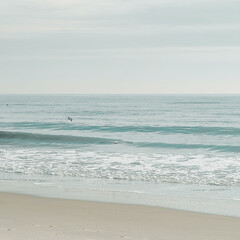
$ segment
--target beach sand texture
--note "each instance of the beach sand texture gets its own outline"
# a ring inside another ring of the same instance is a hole
[[[168,209],[156,207],[107,203],[92,202],[76,200],[54,199],[6,193],[0,193],[0,239],[5,240],[56,240],[113,240],[117,239],[128,240],[221,240],[240,240],[240,218],[229,217],[198,213]]]

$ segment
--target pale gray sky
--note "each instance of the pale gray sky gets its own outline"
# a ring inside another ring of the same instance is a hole
[[[0,93],[240,93],[240,0],[234,0],[100,0],[0,0]]]

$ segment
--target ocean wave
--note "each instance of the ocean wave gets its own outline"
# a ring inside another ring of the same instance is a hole
[[[45,134],[26,132],[18,132],[4,131],[0,131],[0,143],[10,145],[18,145],[16,144],[27,146],[50,146],[57,145],[74,147],[77,145],[104,145],[117,143],[127,145],[133,148],[143,149],[147,148],[157,150],[165,149],[178,150],[203,150],[220,152],[233,153],[240,153],[240,147],[237,145],[220,145],[196,143],[192,144],[180,142],[154,142],[150,141],[146,142],[132,141],[127,141],[122,139],[118,139],[97,137],[79,136],[67,135]]]
[[[38,133],[18,132],[4,131],[0,131],[0,142],[3,143],[8,143],[25,142],[34,143],[34,142],[47,144],[52,143],[73,144],[113,144],[116,139],[105,138],[89,137],[76,136],[68,135],[60,135],[42,134]]]

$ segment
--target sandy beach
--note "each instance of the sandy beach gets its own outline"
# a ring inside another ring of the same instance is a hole
[[[26,240],[30,239],[39,240],[53,239],[64,240],[113,240],[117,239],[148,240],[169,240],[182,240],[236,240],[240,239],[240,218],[229,217],[198,213],[168,209],[156,207],[107,203],[93,202],[74,200],[54,199],[15,194],[4,193],[0,193],[0,239],[9,240]]]

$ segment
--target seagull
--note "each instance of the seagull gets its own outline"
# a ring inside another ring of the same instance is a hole
[[[73,119],[70,117],[68,117],[68,120],[72,121]]]
[[[114,141],[114,144],[118,144],[118,141]]]

